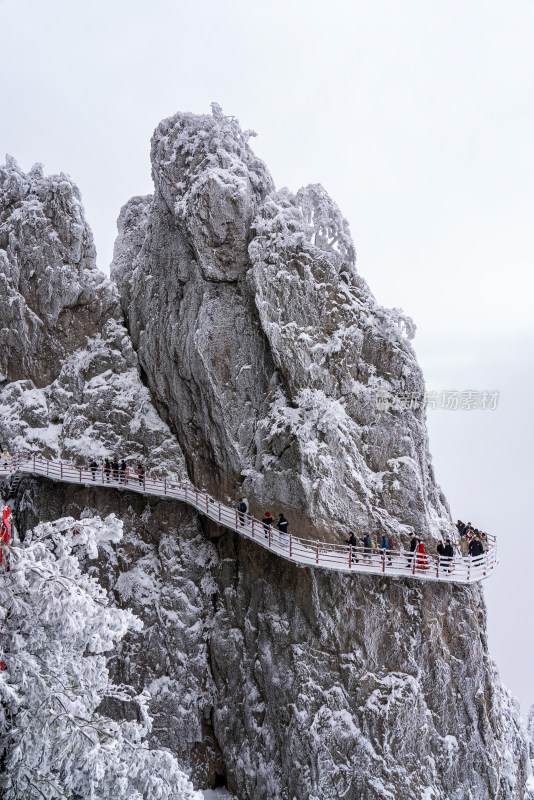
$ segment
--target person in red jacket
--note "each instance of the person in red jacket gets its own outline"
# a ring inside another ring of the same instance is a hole
[[[2,521],[0,524],[0,566],[4,566],[4,558],[5,560],[5,568],[8,572],[10,568],[9,563],[9,557],[7,551],[4,556],[5,546],[9,544],[11,537],[11,510],[9,506],[4,506],[2,514]]]
[[[425,552],[424,544],[422,540],[420,540],[417,546],[416,551],[416,568],[419,570],[428,570],[429,568],[428,558]]]

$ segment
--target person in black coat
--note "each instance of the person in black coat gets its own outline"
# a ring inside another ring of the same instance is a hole
[[[350,531],[347,539],[345,540],[348,546],[354,548],[352,551],[352,558],[356,563],[360,562],[357,556],[357,552],[355,549],[358,545],[356,537],[354,532]]]
[[[98,466],[97,462],[93,459],[90,464],[90,468],[92,473],[92,480],[95,481],[96,477],[96,472],[98,468]]]
[[[476,534],[474,538],[470,541],[469,548],[469,554],[474,558],[481,556],[484,552],[482,543],[478,534]]]
[[[240,497],[236,507],[238,512],[239,523],[243,527],[245,524],[245,516],[248,509],[243,497]]]
[[[138,481],[140,486],[144,485],[145,475],[145,470],[141,462],[139,462],[136,471],[137,476],[138,474]]]
[[[368,562],[371,558],[372,552],[370,535],[367,533],[361,540],[364,546],[364,556]]]
[[[454,556],[454,550],[452,545],[450,539],[446,539],[446,543],[444,549],[443,555],[448,558],[453,558]]]
[[[446,542],[442,554],[445,560],[445,568],[446,572],[452,571],[453,567],[452,563],[454,556],[454,550],[452,545],[450,539],[446,539]]]
[[[111,462],[106,457],[104,464],[104,474],[108,483],[109,483],[110,479],[111,466]]]
[[[265,538],[268,538],[269,534],[270,527],[273,523],[273,519],[269,511],[266,511],[265,513],[262,521],[264,529]]]
[[[347,540],[346,539],[347,544],[357,547],[357,540],[355,536],[354,532],[350,531]]]
[[[276,524],[277,527],[281,533],[287,534],[288,525],[288,521],[283,514],[284,513],[280,513],[279,518]]]
[[[287,544],[287,539],[288,521],[285,517],[283,513],[279,513],[279,518],[276,525],[280,533],[279,540],[280,540],[280,544],[285,545]]]
[[[415,551],[417,547],[418,541],[414,533],[412,533],[410,537],[410,555],[408,555],[407,567],[411,567],[414,556]]]
[[[439,556],[442,557],[445,555],[445,548],[443,542],[439,542],[439,543],[437,546],[436,550]]]

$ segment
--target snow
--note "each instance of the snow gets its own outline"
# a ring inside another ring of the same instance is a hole
[[[147,470],[160,477],[171,477],[179,480],[186,477],[185,460],[177,441],[153,407],[148,389],[141,383],[137,361],[125,329],[111,318],[102,332],[87,340],[86,348],[77,350],[65,359],[58,378],[46,388],[36,388],[30,380],[12,382],[0,391],[0,440],[11,452],[30,451],[86,465],[93,458],[100,460],[117,455],[131,466],[141,460]]]
[[[119,542],[122,536],[122,523],[112,514],[103,521],[97,517],[78,521],[68,518],[41,524],[27,534],[23,543],[9,548],[10,571],[4,573],[0,588],[0,616],[3,631],[1,656],[4,664],[0,674],[0,757],[4,766],[0,779],[3,800],[34,800],[45,796],[38,786],[45,786],[47,800],[76,796],[83,800],[200,800],[202,795],[195,791],[169,752],[149,748],[146,738],[152,727],[147,705],[150,698],[146,690],[137,696],[126,686],[114,686],[109,680],[105,656],[127,633],[141,630],[143,624],[130,611],[114,608],[97,580],[82,572],[79,559],[96,558],[100,544]],[[141,722],[114,721],[97,710],[105,696],[136,704]]]

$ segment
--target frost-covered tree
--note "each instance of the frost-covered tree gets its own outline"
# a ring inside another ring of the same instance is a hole
[[[151,728],[144,695],[133,698],[127,688],[110,684],[105,655],[129,630],[138,630],[143,626],[131,612],[112,607],[103,588],[81,569],[80,563],[96,556],[98,547],[122,538],[122,523],[112,515],[103,521],[95,517],[76,522],[71,518],[38,525],[22,544],[10,548],[10,571],[0,575],[1,655],[4,669],[0,671],[0,792],[4,800],[64,799],[81,800],[199,800],[202,794],[195,792],[170,752],[150,749],[144,737]],[[103,699],[111,696],[137,703],[141,722],[111,720],[97,710]]]

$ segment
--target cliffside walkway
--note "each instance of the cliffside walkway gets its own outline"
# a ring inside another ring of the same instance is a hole
[[[249,515],[241,515],[238,511],[215,500],[208,494],[200,491],[190,484],[171,479],[159,479],[146,474],[142,476],[129,476],[121,482],[111,474],[106,475],[103,468],[78,467],[72,464],[48,459],[38,455],[13,454],[6,463],[0,463],[0,478],[25,474],[41,476],[66,483],[109,488],[174,499],[189,504],[206,517],[286,559],[298,565],[327,569],[341,572],[413,578],[418,580],[468,584],[483,580],[493,572],[497,564],[496,538],[488,534],[489,547],[487,552],[476,558],[457,556],[451,559],[431,554],[414,554],[401,550],[385,551],[305,539],[289,534],[284,534]]]

